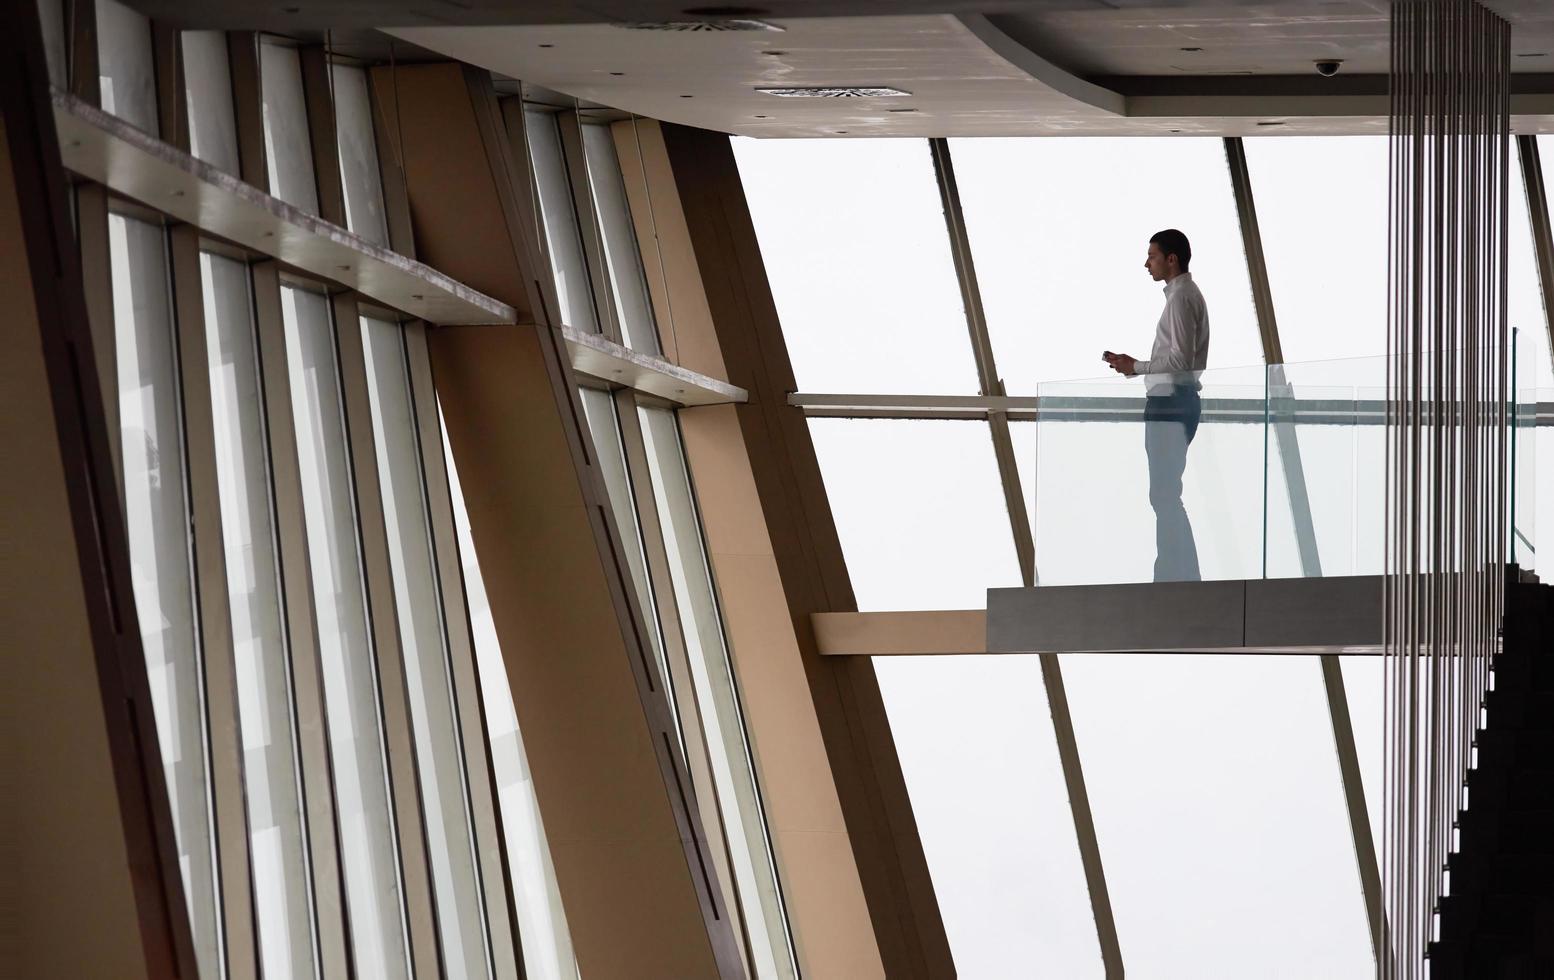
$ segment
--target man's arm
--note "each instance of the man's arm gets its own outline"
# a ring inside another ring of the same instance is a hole
[[[1155,350],[1165,349],[1163,355],[1149,360],[1134,360],[1133,374],[1164,374],[1185,372],[1191,370],[1196,344],[1196,339],[1190,318],[1185,307],[1185,299],[1178,294],[1168,301],[1157,331]]]
[[[1102,357],[1114,371],[1126,376],[1131,376],[1136,373],[1136,359],[1129,355],[1106,352]]]

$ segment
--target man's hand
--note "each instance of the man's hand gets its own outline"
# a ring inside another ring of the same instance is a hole
[[[1122,354],[1113,354],[1108,352],[1103,357],[1111,368],[1118,373],[1128,377],[1136,374],[1136,359],[1130,355]]]

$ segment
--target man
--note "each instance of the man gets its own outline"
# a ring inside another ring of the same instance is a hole
[[[1188,270],[1192,252],[1187,238],[1180,230],[1168,229],[1151,236],[1145,266],[1155,281],[1164,283],[1165,307],[1159,320],[1150,358],[1142,361],[1125,354],[1103,353],[1104,360],[1122,376],[1145,376],[1145,444],[1150,476],[1149,498],[1156,515],[1156,547],[1154,581],[1198,581],[1201,577],[1192,528],[1181,498],[1187,450],[1195,434],[1201,414],[1199,373],[1206,367],[1210,328],[1205,300]]]

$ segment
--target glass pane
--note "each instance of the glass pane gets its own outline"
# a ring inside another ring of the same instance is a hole
[[[240,175],[240,169],[226,35],[221,31],[185,31],[181,36],[186,82],[185,88],[192,156],[234,175]]]
[[[316,620],[335,790],[350,937],[359,974],[393,979],[408,976],[406,937],[380,712],[376,665],[367,618],[347,443],[329,303],[323,295],[288,286],[282,288],[282,304]]]
[[[575,206],[555,114],[541,111],[525,111],[528,142],[557,291],[562,323],[573,328],[598,332],[599,327],[595,312]]]
[[[406,678],[445,974],[450,977],[476,977],[490,974],[484,932],[485,915],[480,896],[457,715],[423,485],[424,478],[402,334],[397,323],[362,317],[361,325],[368,364],[368,386],[400,636],[403,647]]]
[[[958,282],[953,267],[932,161],[926,142],[914,139],[784,140],[733,139],[732,144],[799,389],[808,392],[900,393],[976,393],[978,385]]]
[[[163,228],[110,212],[109,223],[124,501],[135,599],[185,893],[187,897],[198,964],[203,976],[223,975],[209,781],[203,667],[194,604],[177,350],[171,304],[165,234]]]
[[[1045,383],[1039,386],[1043,417],[1039,423],[1016,423],[1018,457],[1034,522],[1038,581],[1045,585],[1258,578],[1262,575],[1265,459],[1265,384],[1263,367],[1215,369],[1202,373],[1199,422],[1184,441],[1184,425],[1170,420],[1146,420],[1144,390],[1138,379],[1113,378],[1084,382]],[[1037,429],[1035,448],[1023,432],[1028,426]]]
[[[988,587],[1019,587],[1021,580],[988,426],[982,423],[932,420],[811,419],[809,424],[859,610],[984,609]]]
[[[334,88],[337,133],[347,226],[351,231],[376,244],[388,246],[388,236],[366,69],[340,64],[332,64],[330,69]]]
[[[289,652],[283,619],[270,492],[269,461],[247,265],[206,252],[201,259],[219,494],[244,765],[244,801],[247,808],[259,953],[266,977],[316,977],[307,838],[303,819]]]
[[[1385,483],[1385,357],[1299,363],[1270,368],[1267,498],[1266,576],[1283,577],[1382,574],[1383,566]]]
[[[1384,355],[1386,351],[1387,213],[1388,150],[1385,136],[1271,137],[1244,141],[1284,357],[1288,362]]]
[[[660,674],[672,688],[673,682],[665,658],[661,625],[658,620],[652,586],[647,570],[633,491],[628,473],[613,396],[607,392],[587,387],[579,389],[598,464],[604,476],[611,507],[623,538],[623,546],[637,596],[646,616]],[[670,698],[671,711],[675,709],[675,698]]]
[[[694,686],[735,883],[739,893],[752,970],[756,976],[793,978],[797,976],[741,709],[736,680],[727,649],[675,417],[671,410],[639,408],[648,462]]]
[[[64,92],[69,89],[65,33],[64,0],[38,0],[39,13],[50,85]]]
[[[267,169],[271,195],[305,211],[317,213],[318,203],[299,53],[295,47],[265,38],[260,43],[264,128]]]
[[[102,108],[154,136],[159,135],[155,80],[155,69],[150,22],[146,16],[116,0],[95,0],[96,6],[100,91]]]
[[[950,144],[997,366],[1009,394],[1032,395],[1038,382],[1093,377],[1106,371],[1100,355],[1106,348],[1148,358],[1163,304],[1161,288],[1143,267],[1151,234],[1171,227],[1185,232],[1192,246],[1190,273],[1205,295],[1212,324],[1209,366],[1262,364],[1262,350],[1252,302],[1247,267],[1222,140],[1215,138],[1098,138],[954,139]],[[1147,173],[1170,174],[1169,189],[1140,176]]]
[[[1305,977],[1362,977],[1375,975],[1367,923],[1318,660],[1312,656],[1102,655],[1063,656],[1065,681],[1124,960],[1133,977],[1239,977],[1268,975],[1269,955],[1276,955],[1281,975]]]
[[[470,523],[453,458],[444,429],[443,442],[481,688],[511,879],[512,896],[518,922],[525,975],[530,980],[576,980],[578,971],[546,837],[490,607],[470,533]]]
[[[1092,912],[1037,657],[1026,656],[896,657],[874,657],[874,665],[958,974],[967,978],[1053,977],[1070,978],[1100,977],[1103,971]]]
[[[656,355],[660,350],[652,311],[613,137],[610,126],[586,124],[581,127],[591,187],[601,224],[611,289],[626,346]]]

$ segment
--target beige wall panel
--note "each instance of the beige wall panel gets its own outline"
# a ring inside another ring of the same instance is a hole
[[[737,677],[789,914],[803,970],[825,976],[884,976],[884,971],[831,769],[779,567],[771,546],[734,405],[681,410],[681,426]],[[818,834],[829,839],[829,846],[819,849],[809,838]]]
[[[663,146],[662,131],[656,123],[643,120],[624,120],[611,125],[635,226],[654,233],[638,234],[639,248],[648,280],[664,358],[681,366],[727,382],[728,370],[712,324],[712,315],[703,290],[684,213]]]
[[[715,345],[728,370],[727,379],[749,391],[749,402],[723,412],[682,411],[688,455],[713,552],[712,561],[731,622],[742,616],[782,623],[794,646],[766,651],[768,657],[786,658],[790,677],[807,682],[812,710],[773,721],[750,704],[751,727],[767,805],[776,812],[834,793],[844,816],[852,866],[861,884],[870,930],[850,933],[850,943],[870,944],[891,977],[949,977],[954,967],[871,661],[858,658],[835,660],[820,657],[809,618],[812,613],[856,608],[806,419],[785,401],[795,382],[728,137],[704,131],[639,121],[629,145],[641,147],[661,252],[668,275],[649,279],[650,285],[686,283],[712,313],[692,330],[681,320],[679,342]],[[804,737],[824,747],[824,768],[776,767],[763,758],[777,740],[788,740],[787,726],[811,725]],[[753,551],[771,555],[778,572],[775,582],[741,600],[737,555]],[[775,841],[786,884],[798,875],[831,875],[835,854],[822,867],[798,869],[807,859],[789,850],[782,835]],[[803,925],[810,915],[790,889],[789,911],[801,946],[813,952]],[[640,239],[655,237],[653,224],[643,225],[640,206],[633,209]],[[747,704],[763,698],[755,683],[741,682]],[[805,968],[830,975],[833,967],[810,956]],[[731,644],[741,669],[748,662],[736,634]],[[673,294],[676,309],[695,298]],[[822,903],[816,916],[837,915]],[[756,530],[770,538],[763,550]],[[742,641],[761,645],[765,636]]]
[[[371,68],[372,85],[385,119],[394,120],[393,142],[402,149],[402,163],[409,190],[409,209],[419,258],[476,289],[516,307],[520,320],[533,321],[535,317],[529,298],[529,284],[516,272],[521,266],[504,210],[494,204],[502,197],[488,155],[491,149],[482,138],[482,119],[478,118],[463,67],[455,63]]]
[[[77,549],[28,266],[4,141],[0,137],[0,240],[12,245],[0,251],[0,294],[8,297],[8,315],[2,319],[6,356],[0,359],[0,439],[8,470],[28,477],[9,481],[0,521],[0,718],[4,718],[0,767],[0,838],[7,853],[1,904],[14,917],[6,926],[16,947],[5,959],[20,977],[146,977],[145,960],[85,598],[76,559]]]
[[[858,887],[851,839],[844,833],[801,831],[776,831],[774,844],[794,863],[813,869],[803,882],[783,882],[789,906],[802,904],[807,908],[802,952],[804,976],[823,980],[850,980],[886,976],[878,951],[872,943],[859,943],[859,936],[873,935],[867,908],[855,901],[853,891]]]
[[[645,712],[632,661],[647,648],[626,640],[615,594],[620,588],[601,558],[589,501],[573,459],[568,427],[577,423],[560,415],[544,338],[537,329],[498,326],[442,328],[429,334],[434,373],[496,627],[582,974],[591,977],[717,977],[719,968],[701,911],[706,883],[669,799],[658,744]]]

